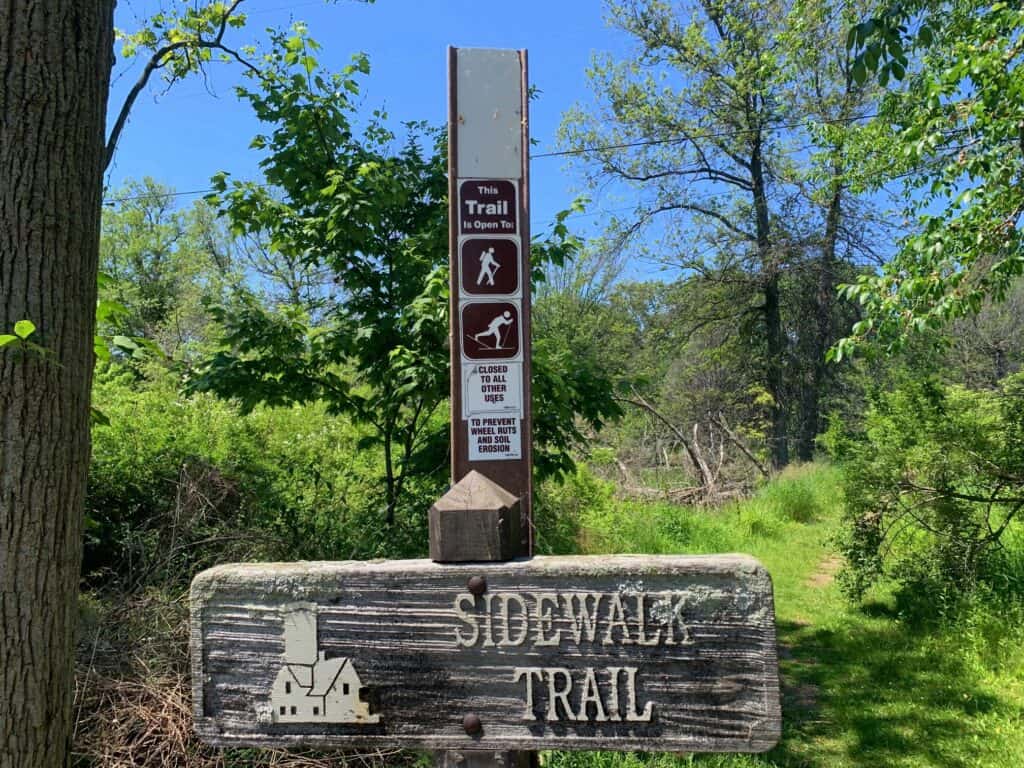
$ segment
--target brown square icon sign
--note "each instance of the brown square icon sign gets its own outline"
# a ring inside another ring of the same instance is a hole
[[[459,257],[462,292],[467,295],[513,295],[519,292],[519,268],[520,258],[518,242],[510,238],[470,238],[462,241],[459,248]]]
[[[461,310],[462,349],[465,356],[473,360],[509,359],[517,357],[520,351],[520,321],[518,304],[511,302],[471,302],[464,305]]]

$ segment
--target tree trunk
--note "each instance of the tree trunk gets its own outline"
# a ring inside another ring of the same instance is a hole
[[[766,387],[773,400],[770,412],[770,455],[773,469],[778,470],[783,468],[789,463],[787,414],[784,399],[784,384],[783,380],[784,368],[785,343],[781,318],[780,293],[778,273],[767,276],[763,289],[766,330]]]
[[[822,396],[828,385],[829,369],[825,358],[828,347],[832,344],[833,326],[832,315],[835,296],[835,266],[842,198],[842,190],[837,179],[826,217],[826,227],[819,271],[815,305],[816,325],[812,353],[810,386],[805,388],[801,406],[801,432],[798,445],[798,457],[804,461],[812,461],[814,454],[815,441],[821,425],[821,406]],[[834,176],[838,177],[840,171],[834,170]]]
[[[766,340],[765,386],[773,401],[770,411],[770,432],[769,445],[773,468],[779,470],[789,463],[787,416],[783,385],[785,342],[782,326],[779,284],[779,273],[776,256],[773,252],[766,182],[764,176],[761,133],[759,128],[754,134],[751,158],[749,166],[751,176],[758,256],[763,276],[762,290],[764,302],[762,309],[765,324]]]
[[[44,352],[13,343],[0,348],[0,768],[50,768],[69,765],[72,724],[74,629],[81,554],[83,505],[89,458],[90,398],[106,106],[112,61],[114,0],[4,0],[0,5],[0,333],[10,333],[17,320],[30,319],[38,328],[31,338]]]

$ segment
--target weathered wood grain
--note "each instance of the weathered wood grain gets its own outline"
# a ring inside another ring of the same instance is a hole
[[[206,742],[222,745],[414,746],[435,749],[593,749],[702,752],[764,751],[775,744],[781,732],[773,600],[770,576],[756,560],[740,555],[688,557],[631,556],[538,558],[503,563],[444,565],[424,560],[359,562],[225,565],[201,573],[193,583],[191,640],[196,724]],[[284,614],[295,603],[316,605],[317,646],[329,658],[350,658],[366,688],[365,698],[379,723],[274,723],[268,715],[271,686],[284,663]],[[585,626],[572,620],[580,605],[600,608],[592,641]],[[483,596],[470,596],[465,585],[473,575],[483,575],[488,586]],[[474,737],[464,732],[463,717],[478,714],[484,729]],[[573,677],[573,688],[562,701],[547,694],[566,689],[561,669]],[[527,678],[532,678],[534,707],[526,709]],[[597,691],[586,680],[586,668],[593,668]],[[525,621],[519,609],[519,597],[527,606]],[[504,631],[504,609],[508,611],[510,630]]]
[[[522,553],[520,535],[520,500],[480,472],[472,470],[431,506],[428,514],[430,559],[437,562],[507,561]]]

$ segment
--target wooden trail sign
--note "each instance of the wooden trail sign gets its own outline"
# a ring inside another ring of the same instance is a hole
[[[449,48],[449,180],[451,279],[451,368],[452,482],[457,483],[475,469],[519,500],[521,543],[513,549],[527,555],[531,553],[531,469],[529,205],[527,64],[525,50]]]
[[[776,744],[781,728],[772,590],[769,576],[756,560],[742,555],[713,556],[621,556],[536,558],[505,563],[444,565],[425,560],[360,562],[226,565],[201,573],[193,583],[191,632],[195,718],[203,739],[217,745],[415,747],[453,750],[582,749],[712,752],[763,751]]]

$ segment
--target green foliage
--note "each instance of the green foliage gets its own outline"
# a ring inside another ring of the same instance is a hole
[[[97,309],[97,356],[105,361],[113,351],[119,359],[150,356],[188,363],[207,350],[217,330],[203,304],[221,299],[242,280],[242,271],[235,262],[232,245],[206,204],[199,201],[188,210],[177,210],[173,190],[147,177],[140,181],[130,181],[112,196],[113,205],[104,209],[101,232],[99,298]]]
[[[155,58],[157,68],[164,70],[165,80],[172,82],[200,69],[203,63],[211,61],[216,53],[224,60],[231,60],[231,51],[221,50],[213,42],[220,42],[226,27],[239,28],[246,24],[246,16],[235,11],[243,0],[209,2],[205,4],[194,3],[189,0],[179,0],[176,9],[172,4],[172,10],[158,12],[149,17],[143,27],[135,32],[117,30],[117,36],[122,45],[120,55],[124,59],[136,57],[141,53]]]
[[[771,396],[762,405],[763,438],[774,467],[787,464],[791,442],[802,459],[811,459],[824,403],[836,388],[836,378],[821,361],[852,313],[836,299],[834,288],[843,273],[869,251],[851,213],[862,214],[865,202],[855,199],[850,177],[860,158],[851,137],[874,92],[850,79],[851,55],[845,50],[843,21],[868,3],[807,2],[800,0],[673,2],[666,0],[617,0],[607,3],[609,23],[628,34],[636,46],[624,57],[596,55],[587,74],[598,99],[566,113],[561,131],[592,186],[619,185],[641,201],[632,215],[611,220],[607,237],[610,247],[673,266],[710,301],[681,318],[680,329],[705,347],[698,352],[706,369],[724,368],[722,353],[727,348],[741,392],[756,386]],[[687,403],[704,420],[722,407],[720,399],[711,409]],[[693,371],[692,353],[682,365]]]
[[[245,411],[260,403],[275,405],[324,401],[330,414],[344,414],[359,424],[372,426],[360,447],[383,446],[386,517],[392,521],[408,477],[443,465],[443,434],[433,417],[445,399],[448,385],[445,347],[447,327],[444,262],[447,258],[446,186],[443,136],[418,124],[408,126],[408,137],[396,148],[397,136],[384,126],[385,115],[377,111],[358,137],[354,126],[358,76],[368,73],[368,60],[359,55],[340,74],[321,71],[314,57],[318,47],[299,26],[290,34],[276,33],[253,87],[238,90],[270,132],[256,136],[251,145],[266,154],[259,163],[267,184],[233,181],[224,172],[213,179],[217,194],[211,197],[237,236],[256,236],[266,241],[271,251],[331,270],[335,293],[314,308],[293,305],[269,309],[252,294],[212,309],[215,318],[224,326],[223,347],[190,382],[190,389],[240,398]]]
[[[874,148],[897,169],[909,165],[909,216],[916,218],[916,225],[882,273],[865,275],[845,288],[845,294],[863,304],[867,316],[833,352],[837,360],[851,353],[861,341],[877,338],[889,351],[900,347],[910,334],[938,328],[950,320],[979,312],[987,296],[1001,301],[1024,270],[1024,239],[1020,224],[1024,211],[1024,187],[1021,183],[1024,149],[1019,126],[1024,102],[1024,12],[1018,3],[971,0],[918,0],[908,4],[891,4],[883,15],[862,22],[850,31],[849,44],[860,49],[859,72],[877,71],[880,81],[903,80],[903,89],[890,93],[878,121],[896,130],[896,139]]]
[[[230,404],[207,395],[181,396],[172,373],[153,365],[144,379],[122,366],[105,365],[98,371],[93,402],[107,417],[107,423],[93,426],[93,457],[90,469],[84,570],[92,582],[128,587],[159,584],[184,586],[198,569],[229,560],[274,559],[334,559],[417,556],[426,550],[426,510],[443,490],[442,483],[418,481],[408,491],[409,504],[402,507],[387,536],[383,536],[378,479],[383,458],[380,448],[359,447],[368,430],[327,414],[322,404],[273,409],[258,408],[243,416]]]
[[[270,130],[255,137],[251,146],[266,153],[260,164],[267,184],[233,181],[224,172],[213,179],[217,193],[209,198],[227,219],[234,235],[261,238],[272,253],[329,272],[333,290],[316,303],[270,307],[257,296],[243,293],[211,310],[224,329],[221,348],[189,382],[190,389],[238,398],[246,412],[258,404],[279,405],[324,401],[329,412],[371,427],[360,446],[380,445],[384,451],[383,486],[387,519],[392,520],[410,477],[444,474],[447,430],[436,416],[448,396],[448,248],[446,140],[443,134],[420,123],[407,124],[402,139],[385,126],[386,114],[377,111],[357,130],[356,100],[360,77],[370,70],[365,56],[358,56],[341,73],[322,72],[314,57],[318,47],[299,26],[290,34],[276,34],[253,87],[238,91]],[[570,450],[583,441],[575,418],[595,429],[618,411],[599,366],[574,359],[565,347],[540,337],[534,348],[535,463],[540,477],[571,469]],[[533,278],[541,279],[547,264],[563,264],[577,253],[580,244],[564,223],[572,208],[559,215],[549,236],[535,242]]]
[[[37,330],[35,325],[31,320],[23,319],[15,323],[13,329],[13,333],[9,333],[0,335],[0,347],[13,344],[15,348],[26,348],[29,343],[28,338]]]
[[[1024,376],[1009,376],[1000,392],[980,392],[941,384],[934,380],[907,380],[891,392],[877,394],[860,427],[832,440],[844,456],[847,509],[841,546],[848,563],[842,580],[849,594],[858,598],[884,574],[901,582],[908,596],[955,597],[990,582],[999,568],[1004,536],[1009,535],[1024,501]],[[933,601],[921,598],[920,605],[931,605]]]
[[[834,768],[918,768],[922,766],[970,766],[1001,768],[1024,761],[1024,734],[1018,724],[1024,693],[1024,603],[1012,595],[1003,600],[975,592],[950,623],[919,625],[900,614],[900,606],[884,588],[872,591],[870,602],[854,606],[844,599],[832,576],[838,563],[832,537],[842,524],[841,472],[834,466],[806,465],[786,471],[779,481],[767,484],[756,497],[721,511],[685,508],[661,503],[622,506],[615,521],[622,523],[616,540],[592,535],[584,518],[578,537],[584,552],[639,551],[650,541],[666,552],[741,551],[758,557],[773,579],[782,680],[783,737],[779,746],[764,755],[551,752],[541,757],[549,768],[806,768],[813,765]],[[805,524],[792,521],[784,512],[786,496],[815,498],[814,520]],[[749,521],[770,517],[771,536],[752,530]],[[1003,542],[1019,559],[1024,541],[1015,536]]]

